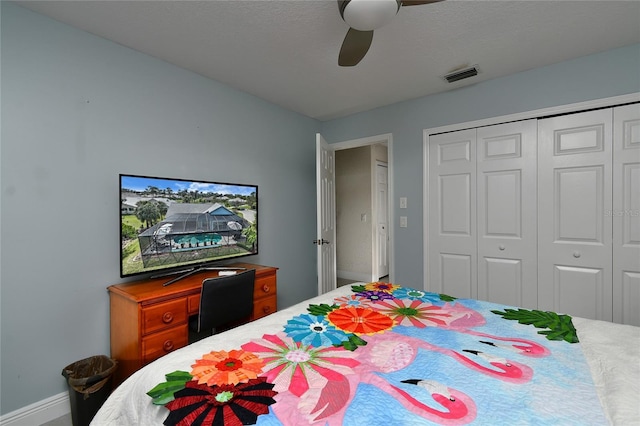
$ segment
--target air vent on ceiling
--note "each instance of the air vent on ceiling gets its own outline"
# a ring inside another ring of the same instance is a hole
[[[474,64],[474,66],[462,69],[457,70],[446,75],[443,77],[450,83],[451,83],[468,78],[478,75],[478,68]]]

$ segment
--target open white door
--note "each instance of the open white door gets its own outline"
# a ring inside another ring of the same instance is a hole
[[[335,241],[336,237],[335,220],[336,215],[335,198],[335,160],[334,151],[319,133],[316,136],[316,171],[317,193],[317,239],[313,241],[317,246],[317,260],[318,294],[323,294],[336,288],[336,250]]]
[[[389,255],[388,251],[389,241],[389,229],[388,212],[389,208],[388,187],[388,167],[386,163],[378,162],[376,165],[376,194],[375,198],[377,213],[377,226],[376,230],[377,238],[377,273],[376,280],[389,275]]]

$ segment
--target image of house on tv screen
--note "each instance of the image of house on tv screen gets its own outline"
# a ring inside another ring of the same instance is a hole
[[[155,271],[190,264],[209,262],[257,253],[257,186],[188,182],[165,179],[161,182],[148,182],[149,178],[127,178],[143,180],[136,185],[121,176],[122,262],[122,276],[149,271]],[[139,188],[141,184],[148,184],[143,189]]]

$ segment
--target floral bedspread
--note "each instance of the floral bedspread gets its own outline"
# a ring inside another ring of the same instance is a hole
[[[352,286],[352,294],[335,298],[332,304],[309,305],[308,312],[290,318],[281,329],[251,340],[232,350],[211,351],[194,360],[191,371],[167,372],[166,379],[148,392],[150,403],[166,406],[167,416],[164,425],[372,425],[553,424],[607,424],[570,317],[550,312],[532,311],[469,299],[461,299],[380,282]]]

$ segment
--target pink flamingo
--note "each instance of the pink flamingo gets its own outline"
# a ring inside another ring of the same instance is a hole
[[[394,302],[381,301],[369,306],[373,309],[380,308],[381,312],[392,315],[396,314],[398,308],[411,310],[419,307],[420,318],[395,316],[400,325],[411,325],[419,328],[423,328],[431,326],[500,341],[515,342],[510,345],[484,341],[480,341],[481,343],[517,352],[522,355],[533,357],[542,357],[547,356],[551,353],[546,347],[526,339],[495,336],[475,331],[469,328],[485,325],[486,321],[483,315],[478,312],[459,303],[446,303],[442,306],[433,305],[426,308],[422,307],[419,300],[408,301],[402,300]]]
[[[478,342],[495,347],[511,350],[522,355],[530,357],[545,357],[550,355],[551,351],[544,346],[526,339],[503,337],[489,335],[484,333],[476,332],[472,330],[465,330],[465,333],[500,341],[511,342],[515,342],[520,344],[513,344],[508,345],[492,342],[479,340],[481,341]]]
[[[477,336],[485,338],[507,342],[515,342],[515,344],[507,345],[492,342],[480,341],[481,343],[517,352],[519,354],[531,357],[544,357],[549,355],[550,351],[544,346],[526,339],[496,336],[472,330],[470,328],[484,325],[487,321],[480,313],[461,304],[453,304],[445,303],[441,309],[449,314],[448,320],[436,325],[437,327],[447,329],[453,329],[458,332]]]
[[[303,421],[311,425],[321,425],[342,426],[346,409],[354,398],[358,385],[362,383],[370,384],[391,395],[407,410],[428,420],[443,424],[456,425],[466,424],[474,420],[477,412],[475,404],[469,396],[459,391],[434,381],[424,380],[416,380],[415,384],[427,390],[435,403],[435,408],[419,400],[408,392],[392,384],[374,373],[365,373],[359,376],[344,377],[349,384],[350,392],[344,399],[341,392],[336,392],[337,388],[345,384],[329,384],[323,388],[310,388],[302,397],[297,397],[290,393],[281,393],[275,396],[277,403],[272,406],[275,414],[283,424],[299,424]],[[414,383],[408,380],[403,383]]]
[[[432,380],[410,379],[401,381],[404,383],[414,384],[428,391],[434,401],[444,408],[443,410],[435,409],[420,401],[404,390],[391,384],[377,375],[371,375],[367,382],[390,394],[396,394],[396,399],[409,411],[431,421],[453,425],[460,425],[468,423],[475,419],[477,411],[475,404],[469,396],[455,389],[447,387],[441,383]]]
[[[435,346],[414,338],[406,336],[401,336],[393,332],[367,336],[368,344],[358,349],[358,358],[361,363],[356,369],[360,374],[360,382],[369,383],[392,395],[408,410],[427,419],[438,422],[446,420],[448,424],[465,424],[473,420],[477,414],[475,404],[471,398],[462,392],[435,381],[420,379],[409,379],[402,382],[418,385],[428,391],[434,401],[444,409],[436,409],[418,400],[406,391],[392,384],[373,371],[388,373],[399,371],[412,363],[417,356],[419,347],[431,350],[440,349]]]
[[[530,380],[533,375],[532,369],[524,364],[478,351],[466,351],[478,356],[493,368],[481,364],[452,349],[445,348],[408,336],[399,337],[395,332],[386,332],[388,333],[366,337],[370,344],[357,350],[362,351],[362,355],[358,354],[360,362],[370,365],[372,369],[385,372],[396,371],[400,368],[384,367],[391,360],[399,358],[380,349],[386,346],[395,347],[401,343],[410,347],[410,351],[405,348],[404,353],[411,353],[410,362],[404,361],[403,367],[413,361],[419,348],[440,353],[452,357],[465,366],[486,375],[505,381],[516,383],[524,383]],[[380,360],[385,360],[383,364]]]

